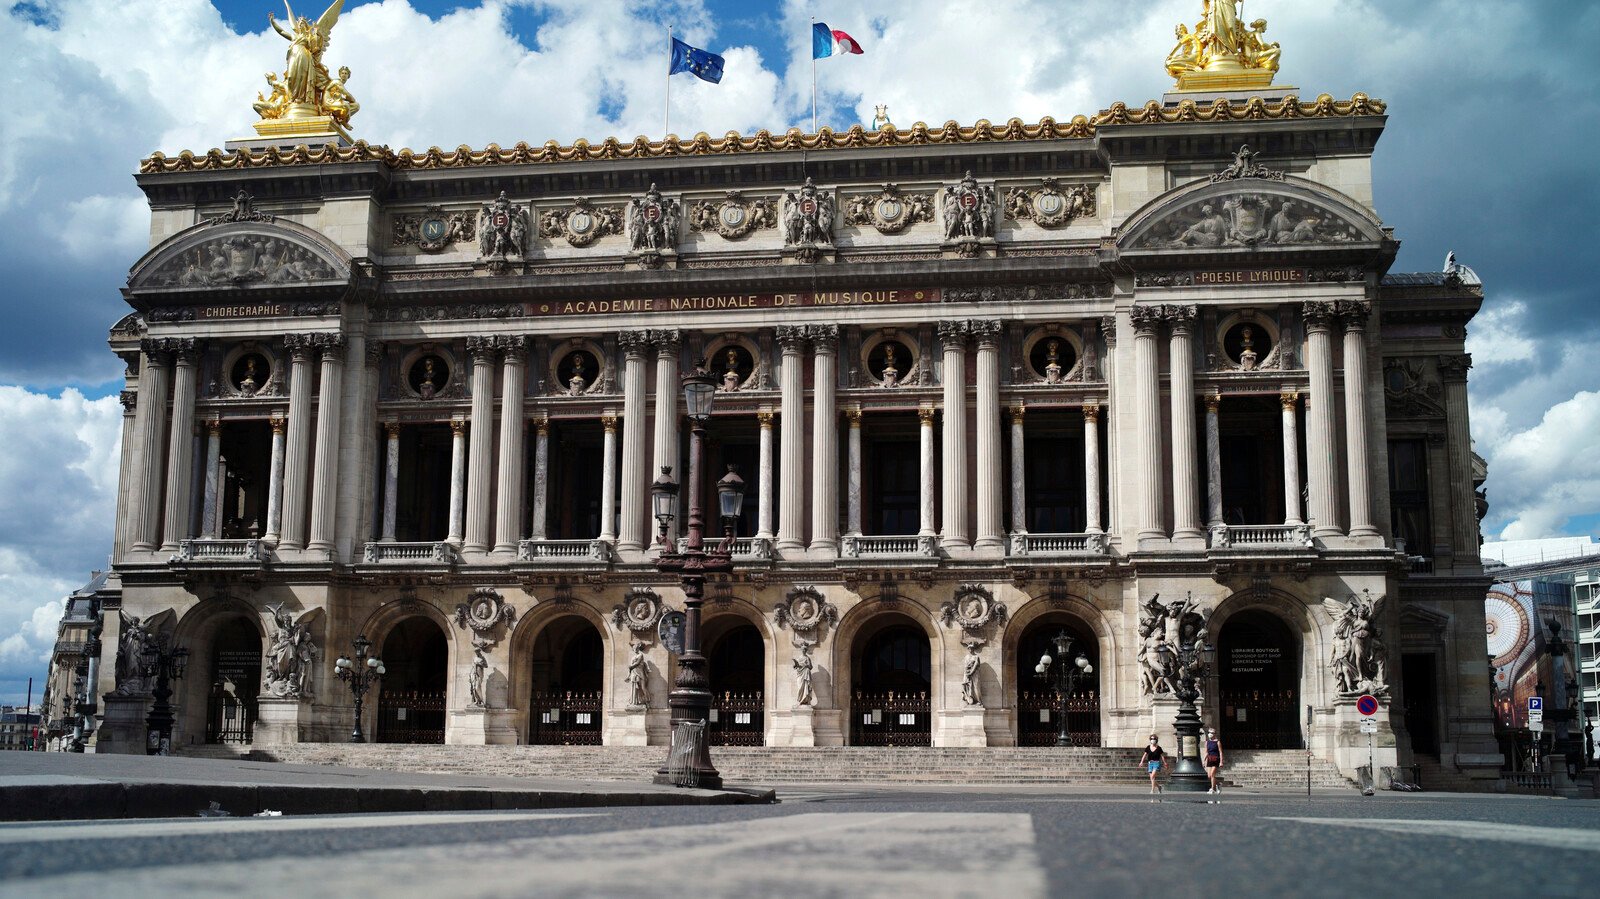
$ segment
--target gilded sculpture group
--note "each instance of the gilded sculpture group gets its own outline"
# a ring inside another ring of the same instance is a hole
[[[345,0],[337,0],[314,22],[303,16],[296,17],[286,1],[289,30],[285,29],[269,11],[269,21],[274,31],[289,41],[286,57],[286,69],[280,76],[270,72],[265,74],[270,90],[266,96],[259,93],[252,107],[265,120],[280,119],[299,120],[329,117],[341,127],[349,127],[350,118],[361,108],[346,86],[351,73],[348,67],[340,67],[337,79],[332,78],[321,60]]]
[[[1201,18],[1192,31],[1184,23],[1176,26],[1177,43],[1165,61],[1169,73],[1183,85],[1185,75],[1195,72],[1230,72],[1257,70],[1267,73],[1277,73],[1282,50],[1277,42],[1267,43],[1264,34],[1267,24],[1266,19],[1257,19],[1245,26],[1240,19],[1240,0],[1205,0]]]

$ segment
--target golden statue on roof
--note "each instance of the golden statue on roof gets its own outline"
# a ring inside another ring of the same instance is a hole
[[[1177,43],[1166,59],[1167,70],[1178,81],[1177,89],[1181,91],[1223,91],[1269,87],[1279,68],[1281,49],[1278,43],[1265,40],[1266,19],[1257,19],[1244,26],[1240,12],[1241,0],[1204,0],[1202,15],[1192,30],[1180,23],[1175,30]]]
[[[269,90],[265,95],[259,92],[252,108],[262,117],[255,127],[260,136],[277,139],[295,138],[349,140],[344,130],[359,106],[348,89],[349,69],[341,66],[338,79],[332,78],[322,60],[345,0],[335,0],[316,21],[296,15],[286,0],[287,20],[281,24],[270,11],[269,22],[273,30],[288,41],[285,70],[282,74],[266,73]]]

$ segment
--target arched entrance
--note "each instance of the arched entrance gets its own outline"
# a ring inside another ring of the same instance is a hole
[[[930,636],[919,624],[902,614],[883,615],[870,632],[865,628],[857,635],[852,661],[851,745],[928,746],[931,742],[932,665]]]
[[[376,741],[384,743],[444,743],[448,675],[448,647],[446,634],[439,624],[427,617],[413,616],[403,620],[392,629],[383,641],[381,656],[387,671],[380,684]]]
[[[574,614],[556,619],[544,627],[534,640],[530,664],[531,673],[528,742],[534,744],[559,745],[600,745],[605,665],[605,648],[600,632],[590,621]]]
[[[1041,616],[1022,633],[1015,656],[1018,720],[1018,746],[1058,746],[1062,716],[1066,720],[1068,741],[1074,746],[1098,747],[1102,745],[1099,684],[1102,659],[1094,632],[1079,619],[1065,613],[1053,612]],[[1079,676],[1066,697],[1059,696],[1055,689],[1055,665],[1066,664],[1076,668],[1075,662],[1080,654],[1092,665],[1093,670]],[[1052,657],[1053,663],[1048,682],[1035,671],[1045,653]],[[1061,660],[1055,639],[1064,633],[1071,639],[1068,658]]]
[[[1229,749],[1289,749],[1303,746],[1300,724],[1300,642],[1288,626],[1275,615],[1258,609],[1243,610],[1227,618],[1218,637],[1219,734]]]
[[[243,616],[231,616],[217,624],[212,636],[209,666],[206,672],[208,687],[206,711],[205,743],[246,745],[251,742],[257,714],[263,659],[262,637],[255,622]]]
[[[765,645],[761,633],[757,627],[739,618],[724,616],[707,621],[705,643],[708,648],[709,679],[712,696],[708,739],[712,745],[764,746],[764,724]]]

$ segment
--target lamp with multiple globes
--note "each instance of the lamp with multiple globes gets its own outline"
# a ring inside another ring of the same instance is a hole
[[[152,692],[154,703],[147,717],[147,755],[170,755],[174,716],[170,702],[172,694],[171,681],[181,679],[186,669],[189,652],[187,648],[170,646],[166,634],[157,638],[154,648],[144,656],[144,675],[154,681]]]
[[[1068,663],[1074,641],[1072,636],[1063,629],[1051,640],[1057,650],[1054,658],[1047,652],[1042,655],[1035,669],[1036,676],[1049,684],[1056,697],[1057,723],[1056,746],[1061,747],[1071,746],[1067,710],[1071,695],[1076,692],[1082,681],[1094,673],[1094,668],[1089,658],[1081,651]]]
[[[353,696],[355,709],[353,730],[349,742],[356,743],[365,742],[362,726],[362,708],[364,695],[387,671],[380,658],[369,656],[371,642],[361,633],[352,642],[354,652],[352,656],[340,656],[335,663],[335,675],[347,684]]]

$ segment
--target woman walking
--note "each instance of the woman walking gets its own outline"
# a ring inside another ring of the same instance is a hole
[[[1149,743],[1141,756],[1140,763],[1145,766],[1150,779],[1152,795],[1162,793],[1162,788],[1157,779],[1158,774],[1164,766],[1164,759],[1165,753],[1160,745],[1157,734],[1151,734]]]
[[[1204,767],[1210,782],[1209,794],[1219,794],[1218,773],[1223,761],[1222,746],[1214,729],[1208,729],[1204,750]]]

